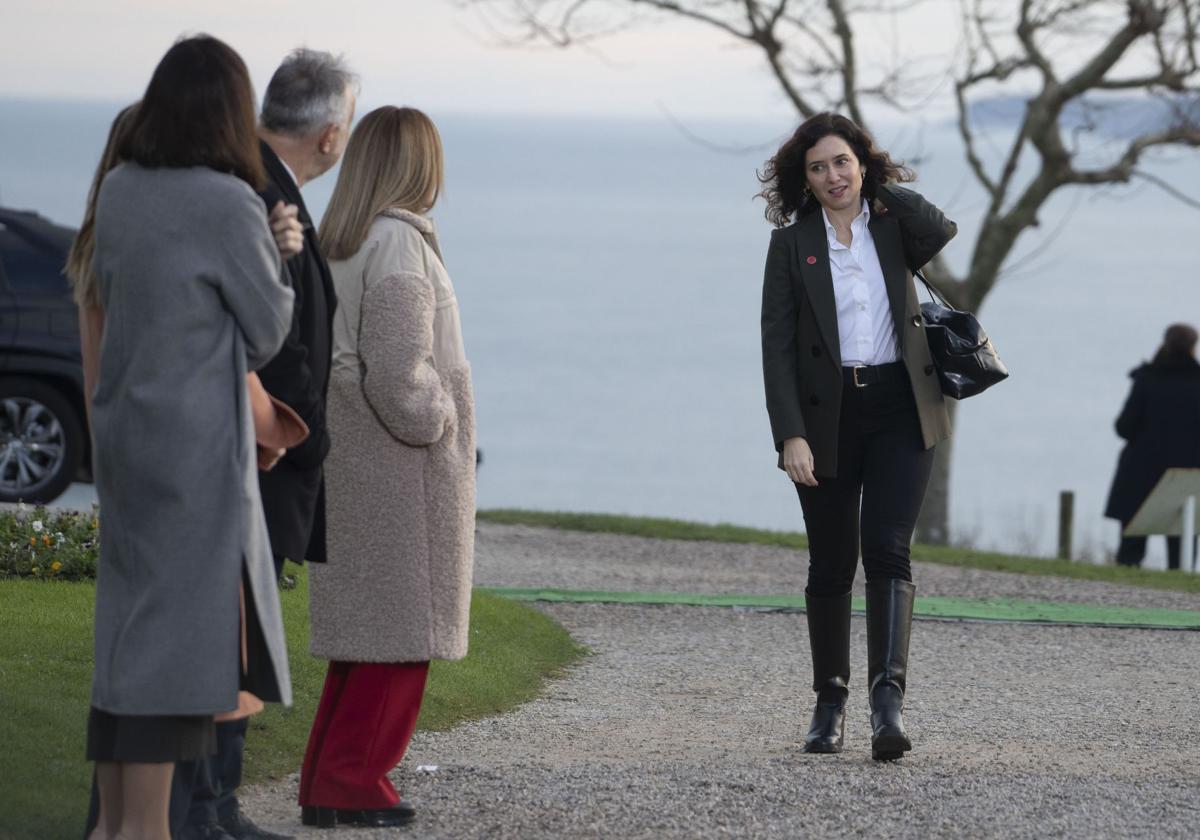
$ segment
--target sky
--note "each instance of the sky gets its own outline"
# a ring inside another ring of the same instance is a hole
[[[342,0],[336,4],[303,0],[0,0],[5,49],[0,54],[0,97],[126,101],[138,98],[160,56],[181,33],[206,32],[227,41],[245,57],[259,92],[286,51],[300,45],[343,53],[362,77],[364,102],[408,104],[439,113],[495,113],[647,116],[667,112],[680,117],[775,120],[794,113],[777,90],[758,51],[733,44],[729,38],[700,24],[677,20],[646,24],[588,49],[517,48],[506,44],[490,17],[455,0]],[[916,32],[924,43],[953,43],[955,30],[945,2],[930,0],[894,25],[889,21],[865,28],[860,40],[898,35],[908,44]]]

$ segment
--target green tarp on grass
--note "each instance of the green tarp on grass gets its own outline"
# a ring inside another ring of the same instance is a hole
[[[913,614],[919,618],[1014,622],[1165,629],[1200,630],[1200,611],[1124,607],[1087,604],[1024,601],[1004,598],[975,599],[942,597],[917,596]],[[800,595],[719,595],[666,592],[622,592],[541,588],[517,588],[491,587],[482,591],[515,600],[575,603],[605,603],[643,605],[678,605],[735,607],[774,610],[804,610],[804,598]],[[853,609],[860,614],[864,609],[864,599],[857,597],[853,599]]]

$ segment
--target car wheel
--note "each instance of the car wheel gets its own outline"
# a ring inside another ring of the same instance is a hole
[[[45,503],[52,501],[64,492],[76,475],[84,454],[83,426],[74,406],[60,390],[49,384],[31,379],[11,378],[0,380],[0,501],[11,502]]]

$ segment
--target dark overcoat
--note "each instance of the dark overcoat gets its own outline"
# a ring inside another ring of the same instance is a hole
[[[820,211],[806,214],[791,225],[773,231],[765,267],[761,323],[763,365],[766,402],[776,449],[781,453],[785,439],[805,437],[813,453],[816,476],[837,477],[838,434],[843,382],[837,315],[826,229]],[[927,342],[912,272],[927,264],[956,234],[958,226],[916,192],[895,186],[880,186],[877,196],[885,212],[872,212],[869,225],[881,265],[901,355],[908,372],[919,415],[924,447],[929,448],[950,436],[950,421]]]
[[[285,262],[296,298],[291,329],[279,353],[258,373],[266,390],[296,411],[309,426],[310,436],[298,446],[290,449],[271,471],[259,473],[260,488],[273,554],[296,561],[324,562],[326,557],[324,518],[322,464],[331,446],[325,417],[332,343],[332,321],[337,302],[328,265],[321,253],[316,230],[297,185],[273,150],[264,141],[260,146],[269,184],[260,195],[269,210],[280,200],[298,206],[298,218],[304,228],[304,251]]]
[[[1125,523],[1130,521],[1166,470],[1172,467],[1200,467],[1200,364],[1191,355],[1177,355],[1139,367],[1130,373],[1134,385],[1115,424],[1117,434],[1128,442],[1120,454],[1104,515]]]

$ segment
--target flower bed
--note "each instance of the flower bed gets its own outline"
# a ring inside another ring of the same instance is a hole
[[[0,511],[0,578],[29,578],[47,580],[93,580],[96,575],[99,533],[98,511],[85,512],[66,510],[51,510],[19,504],[16,510]]]

